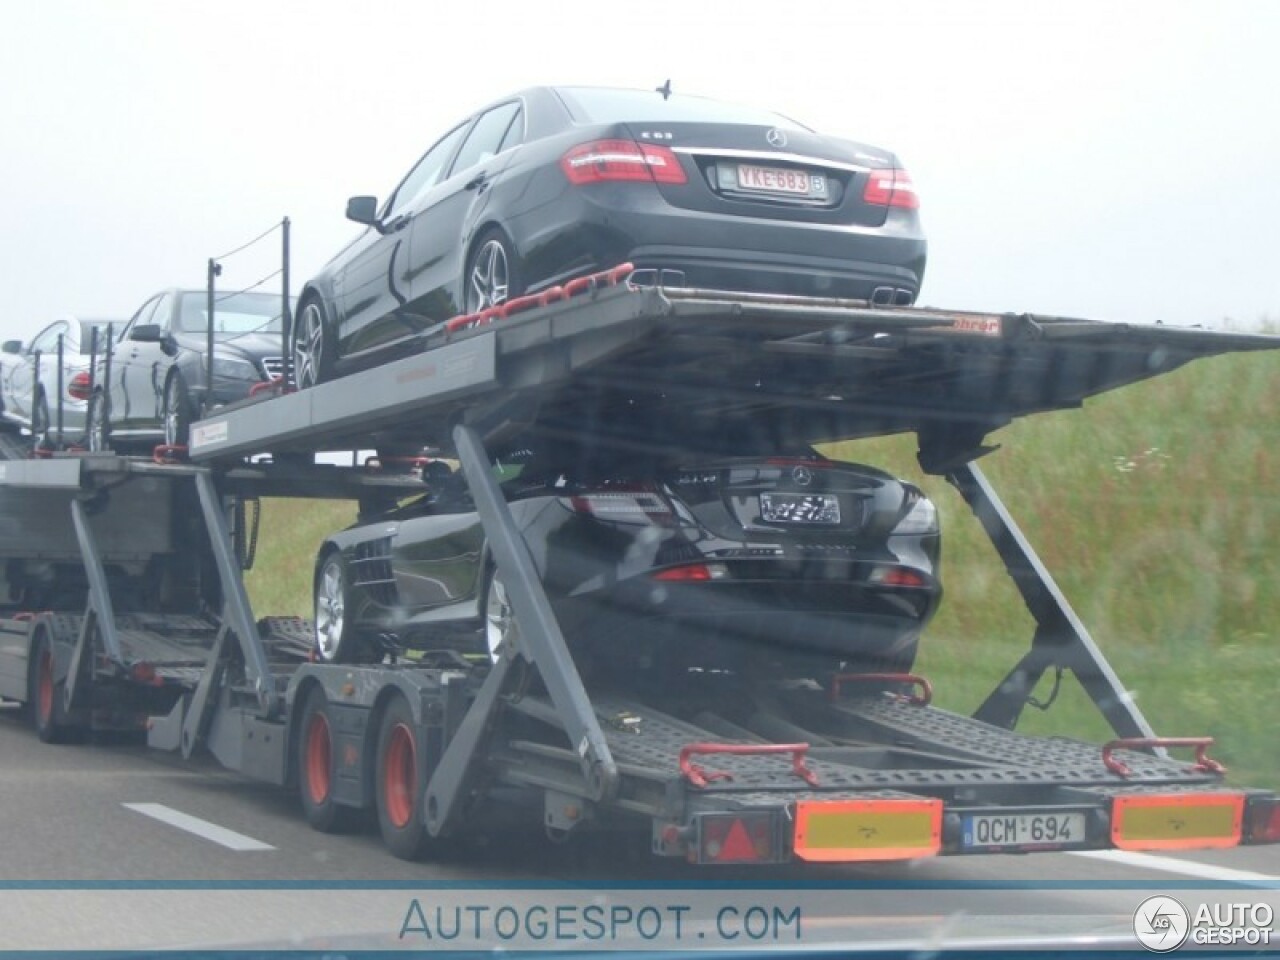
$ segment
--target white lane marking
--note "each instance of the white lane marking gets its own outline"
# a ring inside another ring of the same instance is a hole
[[[1071,851],[1072,855],[1113,862],[1132,867],[1186,875],[1205,880],[1275,885],[1280,882],[1280,877],[1186,860],[1129,851],[1104,850],[1100,851]]]
[[[273,846],[163,805],[154,803],[124,803],[124,807],[201,837],[228,848],[237,851],[258,851],[275,849]]]

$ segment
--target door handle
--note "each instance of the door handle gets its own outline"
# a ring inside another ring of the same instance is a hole
[[[487,181],[487,172],[482,171],[465,184],[465,189],[472,190],[484,187]]]

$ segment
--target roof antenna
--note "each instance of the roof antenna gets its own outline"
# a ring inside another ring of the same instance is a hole
[[[662,94],[664,100],[668,100],[671,94],[671,80],[668,78],[661,87],[655,88],[656,92]]]

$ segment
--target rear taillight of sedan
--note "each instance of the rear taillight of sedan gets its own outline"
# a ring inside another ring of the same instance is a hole
[[[684,184],[688,180],[678,158],[670,148],[623,139],[595,140],[575,147],[561,158],[560,165],[571,184],[580,185],[602,182],[627,181],[640,181],[670,184]]]
[[[870,171],[863,194],[863,200],[869,204],[910,209],[919,209],[919,199],[910,176],[906,170],[901,168],[875,169]]]

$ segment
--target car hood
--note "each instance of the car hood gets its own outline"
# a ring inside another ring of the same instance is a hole
[[[215,345],[218,353],[237,353],[253,360],[282,356],[284,347],[281,336],[277,331],[267,333],[237,334],[218,335],[215,339]],[[204,355],[207,345],[207,334],[192,332],[182,332],[175,335],[175,339],[181,348]]]

